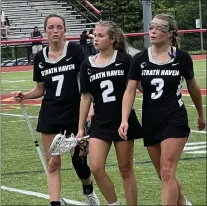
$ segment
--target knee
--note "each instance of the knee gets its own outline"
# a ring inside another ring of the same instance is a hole
[[[91,171],[95,178],[100,178],[105,174],[105,170],[104,166],[103,166],[98,163],[94,162],[90,162],[90,167]]]
[[[48,172],[52,173],[53,172],[54,172],[58,170],[60,170],[61,164],[61,162],[59,158],[53,158],[53,157],[49,160],[48,165]]]
[[[80,179],[85,179],[85,180],[89,178],[91,175],[91,171],[87,163],[87,156],[81,156],[77,155],[79,156],[74,155],[72,158],[72,162],[73,166],[76,171],[77,174]]]
[[[161,167],[160,176],[161,176],[161,180],[165,182],[169,182],[168,181],[173,179],[174,177],[175,179],[175,172],[173,170],[173,164],[170,162],[166,162],[168,163],[164,163]]]
[[[119,166],[119,169],[122,179],[127,179],[131,177],[133,174],[134,176],[133,167],[132,166],[126,165],[124,166]]]

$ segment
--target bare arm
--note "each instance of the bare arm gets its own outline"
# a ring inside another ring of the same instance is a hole
[[[122,122],[128,122],[129,115],[130,113],[135,99],[137,86],[138,86],[138,82],[134,80],[129,80],[128,83],[126,90],[123,97],[122,104]]]
[[[44,84],[44,82],[37,82],[36,86],[31,90],[27,92],[23,93],[24,92],[18,91],[12,92],[12,93],[14,96],[15,100],[20,101],[24,100],[25,99],[33,99],[38,98],[43,96],[45,91]]]
[[[137,87],[140,92],[143,93],[143,89],[141,84],[141,80],[140,82],[139,80],[138,85]]]
[[[193,101],[197,111],[198,115],[198,129],[201,130],[205,129],[206,124],[204,116],[203,109],[202,101],[200,88],[198,84],[197,83],[195,78],[193,78],[191,79],[186,81],[187,83],[188,90],[190,94],[192,101]]]
[[[88,114],[90,108],[91,102],[91,94],[89,93],[84,93],[83,95],[82,93],[80,107],[79,122],[79,130],[82,131],[84,130],[84,128]]]
[[[31,90],[28,92],[24,93],[25,99],[33,99],[38,98],[43,96],[45,91],[44,82],[37,82],[36,86]]]
[[[200,88],[195,78],[193,78],[189,80],[186,80],[188,90],[192,100],[195,106],[199,116],[203,116],[204,114],[203,115],[203,110],[202,101]]]
[[[94,116],[94,112],[93,103],[91,102],[89,111],[87,120],[90,121],[91,121],[93,116]]]

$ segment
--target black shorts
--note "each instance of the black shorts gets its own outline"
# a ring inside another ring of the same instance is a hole
[[[143,132],[144,146],[152,146],[160,143],[166,139],[171,138],[184,138],[188,137],[190,133],[190,129],[188,125],[188,121],[187,112],[184,106],[178,110],[173,112],[170,116],[162,121],[158,122],[151,122],[150,120],[143,122]]]
[[[38,121],[37,127],[36,131],[41,133],[50,134],[55,134],[64,133],[65,129],[66,130],[66,134],[69,135],[72,133],[75,135],[77,134],[78,130],[78,122],[76,123],[74,123],[60,124],[50,123]]]
[[[119,135],[118,130],[120,126],[121,122],[121,120],[117,122],[112,124],[103,124],[97,123],[94,121],[92,121],[91,129],[90,138],[95,138],[110,142],[113,141],[125,141]],[[140,123],[137,118],[134,110],[133,110],[130,115],[129,120],[129,126],[127,136],[127,140],[131,140],[135,139],[142,138],[142,129]]]

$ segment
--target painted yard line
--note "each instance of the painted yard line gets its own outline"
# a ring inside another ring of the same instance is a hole
[[[191,142],[189,143],[184,144],[187,145],[201,145],[205,144],[206,146],[207,142]]]
[[[2,80],[13,80],[26,79],[31,79],[32,82],[32,76],[24,76],[22,77],[10,77],[8,78],[2,77]]]
[[[24,115],[17,114],[5,113],[1,113],[1,115],[7,116],[20,117],[24,117]],[[30,118],[38,118],[38,116],[27,116]]]
[[[203,151],[196,151],[186,152],[184,153],[193,154],[206,154],[206,150],[201,150]]]
[[[195,107],[195,105],[189,105],[187,106],[194,107]],[[203,107],[206,107],[206,105],[203,105]]]
[[[206,148],[206,146],[191,146],[193,147],[186,146],[188,147],[184,147],[183,151],[184,149],[184,151],[193,150],[197,150]]]
[[[31,191],[23,190],[18,189],[4,186],[1,186],[1,189],[4,190],[12,192],[15,192],[23,194],[30,196],[33,196],[46,199],[49,199],[49,195],[43,194],[44,193],[35,192]],[[64,199],[66,202],[67,203],[73,205],[86,205],[83,202],[72,200],[64,198]]]
[[[32,80],[3,80],[2,79],[2,83],[19,83],[26,82],[27,81],[27,82]]]
[[[7,123],[5,124],[11,123],[24,122],[26,121],[24,120],[18,120],[14,121],[9,121],[1,122],[2,124]]]
[[[201,133],[206,134],[206,131],[201,131],[195,130],[191,130],[191,132],[196,133]]]
[[[25,90],[26,91],[30,89],[26,88],[23,88],[25,89],[15,87],[17,91],[20,90],[18,91]],[[14,89],[2,89],[2,91],[14,91]],[[2,95],[4,95],[3,93]]]

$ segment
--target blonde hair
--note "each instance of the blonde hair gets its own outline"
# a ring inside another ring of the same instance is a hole
[[[103,26],[108,28],[108,34],[110,38],[110,39],[114,40],[113,47],[116,50],[120,51],[124,53],[127,53],[126,44],[127,44],[126,42],[126,38],[123,31],[121,30],[115,22],[111,21],[101,21],[103,22],[99,22],[96,26]]]
[[[178,36],[177,30],[178,32],[177,22],[174,18],[173,16],[167,14],[161,13],[156,15],[155,15],[154,19],[155,18],[167,21],[168,22],[169,30],[170,31],[172,32],[171,45],[179,48],[180,46],[180,38]]]

